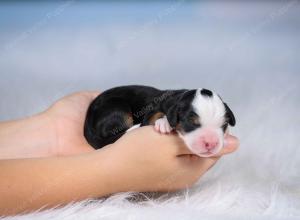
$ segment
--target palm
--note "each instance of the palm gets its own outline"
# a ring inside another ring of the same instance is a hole
[[[88,107],[91,102],[100,92],[80,92],[65,97],[58,101],[52,106],[51,106],[47,112],[51,119],[54,123],[54,131],[56,135],[56,141],[55,148],[56,154],[61,155],[66,155],[92,151],[93,149],[86,141],[83,134],[83,128],[86,112]]]

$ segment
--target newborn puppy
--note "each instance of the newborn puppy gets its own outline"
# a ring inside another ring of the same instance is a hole
[[[217,94],[207,89],[181,90],[159,90],[151,87],[143,86],[121,86],[106,91],[99,95],[91,104],[87,112],[84,128],[84,134],[89,144],[97,149],[114,142],[122,136],[125,132],[141,126],[154,125],[156,130],[162,133],[169,133],[174,130],[185,143],[192,152],[202,157],[209,157],[215,155],[222,149],[224,137],[229,125],[235,126],[235,119],[234,115],[230,109]]]

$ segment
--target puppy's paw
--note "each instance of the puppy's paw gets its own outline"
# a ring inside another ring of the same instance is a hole
[[[165,117],[159,119],[155,121],[155,130],[161,133],[169,133],[173,130],[168,121],[166,116],[163,116]]]

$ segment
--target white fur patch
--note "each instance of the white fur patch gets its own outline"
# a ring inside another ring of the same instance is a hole
[[[224,105],[222,101],[217,94],[213,93],[212,97],[205,96],[201,94],[201,89],[197,89],[196,95],[193,101],[192,105],[194,109],[194,110],[200,117],[200,121],[202,126],[217,127],[221,127],[224,122],[225,109]]]
[[[155,130],[160,132],[163,133],[170,133],[172,130],[172,128],[169,123],[166,116],[163,116],[165,117],[156,120],[155,123]]]
[[[225,118],[225,108],[223,102],[218,95],[214,93],[211,97],[203,95],[201,93],[202,88],[197,89],[194,100],[193,99],[192,105],[195,112],[199,117],[199,122],[200,120],[201,127],[191,132],[186,133],[182,134],[179,134],[186,144],[191,151],[203,157],[208,157],[213,155],[217,153],[222,149],[224,140],[223,142],[224,135],[222,130],[222,126],[224,122]],[[195,150],[195,140],[201,135],[205,136],[205,132],[208,130],[213,130],[218,137],[218,146],[211,151],[213,152],[206,154],[207,150],[203,147],[199,152],[199,149]]]

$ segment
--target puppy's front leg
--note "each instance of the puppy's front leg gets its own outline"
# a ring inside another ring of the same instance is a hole
[[[154,126],[156,131],[160,132],[161,133],[170,133],[173,129],[170,125],[168,120],[166,116],[165,116],[161,118],[160,118],[155,121],[155,125]]]

